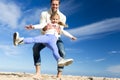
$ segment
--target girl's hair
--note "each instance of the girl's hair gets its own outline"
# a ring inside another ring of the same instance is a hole
[[[51,14],[50,18],[51,20],[54,16],[58,16],[60,18],[59,14],[56,12],[55,12]],[[63,21],[62,23],[61,21],[57,23],[61,26],[68,27],[68,25],[63,23]]]
[[[66,27],[68,27],[68,25],[63,23],[64,22],[58,22],[59,25]]]

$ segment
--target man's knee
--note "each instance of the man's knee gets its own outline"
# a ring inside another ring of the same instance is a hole
[[[65,56],[65,51],[63,50],[59,50],[59,55],[64,58]]]
[[[65,67],[60,67],[58,66],[57,70],[60,72],[62,72],[64,68]]]
[[[39,62],[33,64],[36,66],[40,66],[42,64]]]

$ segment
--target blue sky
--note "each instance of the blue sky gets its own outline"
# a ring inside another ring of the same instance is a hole
[[[67,67],[65,67],[63,74],[74,75],[88,75],[115,77],[119,77],[120,73],[120,41],[120,0],[66,0],[62,0],[61,2],[60,9],[67,17],[67,21],[66,23],[70,26],[66,30],[78,38],[76,41],[73,41],[63,35],[62,34],[62,39],[64,42],[66,53],[66,58],[73,58],[75,62],[71,65]],[[41,12],[45,10],[49,10],[50,4],[49,5],[49,0],[24,0],[26,1],[20,0],[0,0],[0,37],[0,70],[2,72],[6,71],[15,72],[30,72],[34,73],[35,71],[33,63],[33,57],[32,48],[33,44],[16,46],[18,47],[13,46],[12,37],[13,33],[17,30],[20,34],[20,35],[25,37],[32,36],[36,36],[40,34],[40,30],[34,30],[28,31],[24,29],[24,26],[30,24],[38,24],[40,19],[39,18]],[[45,48],[41,53],[42,63],[41,67],[42,73],[49,74],[56,74],[56,62],[52,55],[51,51],[47,48]]]

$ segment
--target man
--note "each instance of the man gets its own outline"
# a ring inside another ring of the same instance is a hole
[[[45,24],[50,22],[50,17],[52,13],[57,12],[60,16],[60,21],[64,23],[66,22],[66,16],[59,11],[60,0],[51,0],[51,9],[48,11],[44,11],[41,13],[40,22],[42,25],[43,27],[44,25]],[[41,60],[40,53],[41,50],[46,47],[44,44],[40,43],[35,43],[33,47],[33,54],[34,62],[36,70],[36,73],[35,77],[39,77],[40,78],[41,77],[40,68],[40,64]],[[60,36],[59,34],[59,39],[57,41],[57,46],[59,51],[59,55],[64,58],[65,56],[65,52],[62,40],[61,41]],[[58,66],[57,71],[58,69],[57,78],[61,79],[59,78],[61,78],[63,66],[62,67]],[[74,40],[76,39],[76,38],[72,36],[72,35],[65,31],[63,31],[63,34],[69,37]],[[39,23],[38,25],[32,25],[34,26],[31,25],[26,27],[30,28],[34,28],[37,29],[37,26],[39,29]]]

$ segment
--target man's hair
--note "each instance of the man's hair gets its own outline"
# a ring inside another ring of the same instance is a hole
[[[59,5],[60,4],[60,0],[51,0],[50,1],[52,4],[52,1],[59,1]]]

